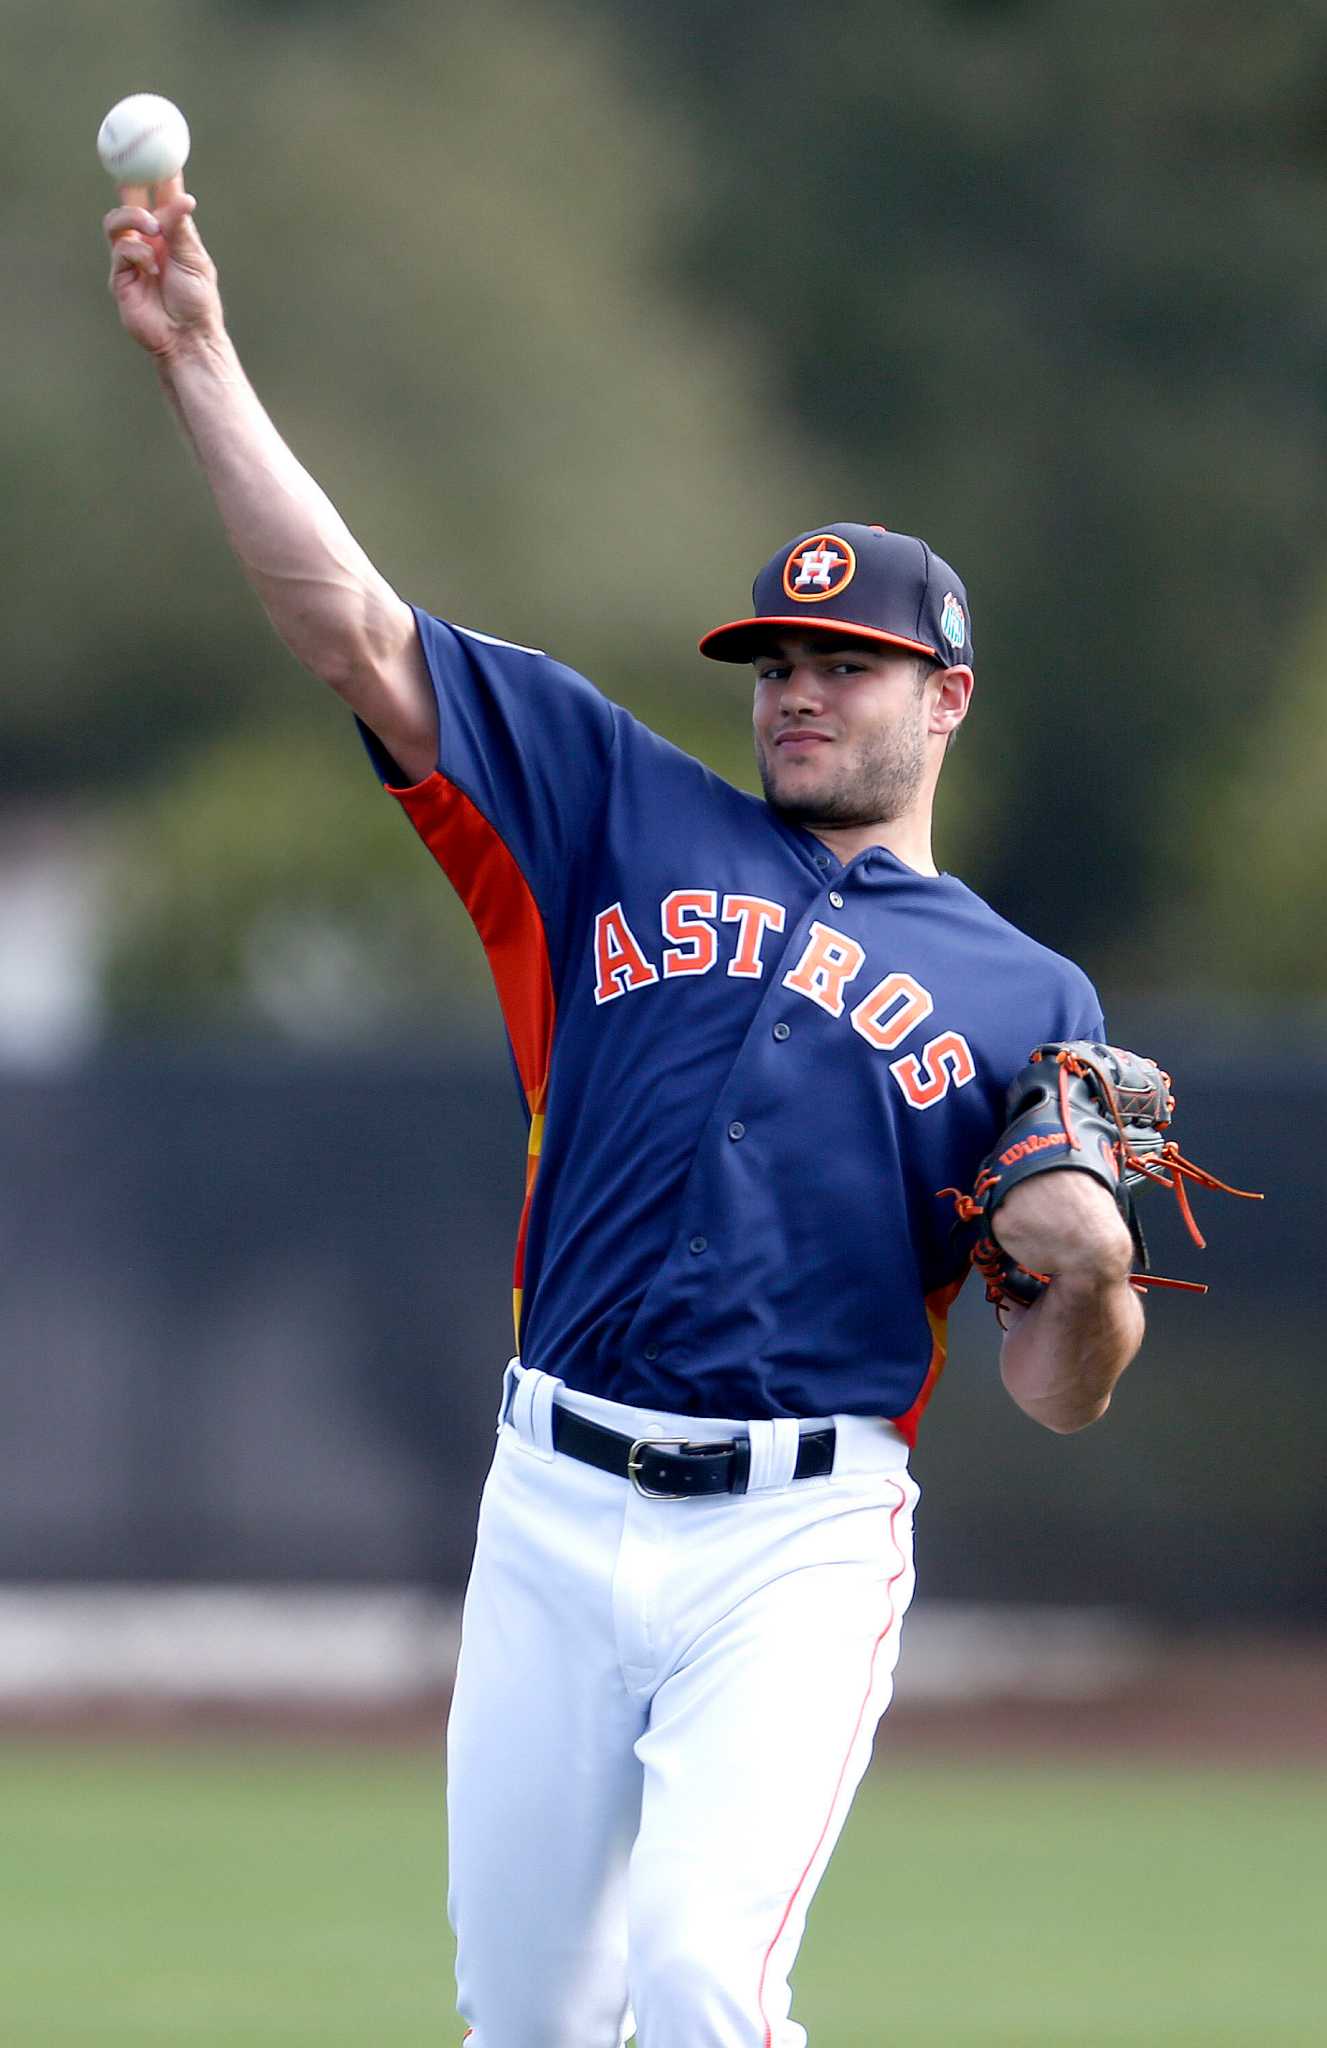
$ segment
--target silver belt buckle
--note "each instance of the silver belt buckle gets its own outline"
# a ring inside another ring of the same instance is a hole
[[[680,1500],[690,1498],[688,1494],[653,1489],[644,1484],[640,1475],[640,1453],[647,1448],[665,1449],[686,1447],[692,1440],[681,1438],[651,1438],[633,1440],[628,1453],[627,1474],[634,1488],[642,1498],[658,1500]]]

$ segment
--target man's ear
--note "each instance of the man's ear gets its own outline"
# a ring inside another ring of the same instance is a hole
[[[967,715],[974,686],[974,673],[970,666],[962,665],[940,670],[930,681],[930,702],[928,731],[948,737],[954,733]]]

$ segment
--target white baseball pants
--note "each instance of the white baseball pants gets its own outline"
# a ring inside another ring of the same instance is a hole
[[[887,1424],[839,1417],[835,1470],[825,1478],[790,1481],[799,1424],[704,1421],[635,1409],[564,1391],[557,1380],[511,1365],[494,1463],[484,1490],[448,1739],[449,1911],[458,1939],[458,2008],[470,2025],[469,2048],[620,2048],[634,2030],[638,2048],[804,2048],[806,2033],[790,2019],[789,1975],[812,1899],[869,1758],[875,1727],[891,1696],[901,1623],[913,1590],[911,1526],[918,1491],[906,1468],[906,1446]],[[552,1399],[626,1435],[715,1439],[751,1429],[751,1490],[702,1500],[659,1500],[551,1448]]]

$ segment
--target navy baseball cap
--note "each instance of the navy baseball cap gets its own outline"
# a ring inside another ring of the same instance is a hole
[[[802,534],[781,548],[757,576],[752,590],[753,616],[714,628],[699,641],[700,652],[714,659],[738,663],[749,661],[768,641],[770,627],[823,630],[893,645],[932,658],[943,666],[971,665],[973,657],[969,608],[964,585],[952,567],[917,537],[896,533],[882,526],[844,523]]]

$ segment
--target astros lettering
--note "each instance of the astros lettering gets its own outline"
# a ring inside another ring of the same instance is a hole
[[[618,900],[598,912],[594,927],[594,1001],[600,1006],[658,982],[712,973],[720,957],[718,924],[736,925],[736,942],[725,968],[729,976],[750,979],[765,975],[765,938],[785,931],[787,906],[766,898],[694,887],[674,889],[661,900],[658,919],[664,944],[659,965],[654,965]],[[846,1012],[848,986],[858,980],[867,964],[867,951],[856,938],[813,919],[799,959],[782,973],[781,984],[838,1019]],[[848,1023],[875,1051],[892,1052],[935,1010],[932,994],[911,974],[895,967],[878,980],[848,1013]],[[952,1028],[931,1039],[922,1049],[891,1062],[890,1071],[911,1107],[924,1110],[974,1079],[976,1066],[967,1038]]]

